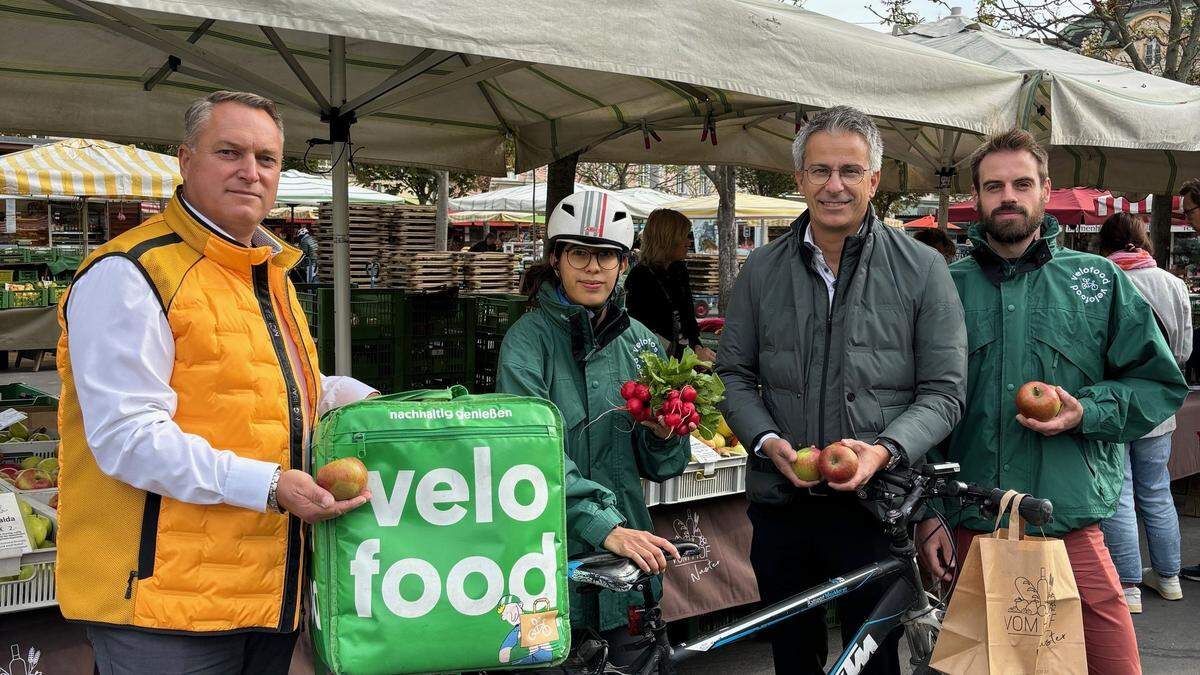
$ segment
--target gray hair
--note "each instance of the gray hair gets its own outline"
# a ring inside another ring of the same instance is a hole
[[[880,171],[882,167],[883,141],[877,126],[867,115],[857,109],[847,106],[836,106],[821,111],[815,115],[811,119],[797,134],[793,143],[793,157],[795,169],[799,171],[803,169],[806,146],[809,138],[817,132],[842,133],[857,133],[867,142],[869,150],[869,170]]]
[[[217,104],[229,102],[236,103],[268,113],[278,128],[282,139],[284,132],[283,121],[273,101],[269,99],[250,92],[239,92],[222,90],[195,100],[187,109],[184,116],[184,144],[194,148],[198,136],[211,117],[212,110]]]

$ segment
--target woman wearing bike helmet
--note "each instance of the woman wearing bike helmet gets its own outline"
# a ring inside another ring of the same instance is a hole
[[[672,436],[670,430],[655,422],[634,423],[627,413],[615,410],[623,404],[618,392],[623,382],[638,378],[641,353],[663,354],[656,337],[644,326],[627,315],[617,277],[624,271],[633,237],[633,224],[626,206],[602,193],[584,192],[568,196],[555,207],[548,220],[549,253],[546,261],[526,272],[525,283],[535,308],[512,326],[502,344],[497,379],[498,392],[540,397],[552,401],[563,415],[565,433],[567,509],[569,552],[572,557],[604,549],[629,558],[645,571],[661,572],[667,566],[663,549],[677,555],[671,543],[648,532],[652,525],[639,478],[660,481],[680,474],[690,459],[688,439]],[[619,637],[627,623],[627,606],[641,604],[640,594],[601,593],[582,595],[572,592],[570,600],[572,626],[600,630],[612,645],[629,641]],[[622,650],[612,649],[614,659],[623,656]],[[656,593],[662,590],[656,578]]]

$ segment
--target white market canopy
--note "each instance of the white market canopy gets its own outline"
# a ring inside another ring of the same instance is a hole
[[[660,208],[669,203],[680,201],[681,196],[650,188],[642,187],[633,187],[615,191],[622,201],[626,203],[633,202],[655,208]]]
[[[535,212],[541,216],[545,215],[547,185],[543,182],[535,184],[528,184],[459,198],[451,199],[449,205],[452,212],[468,211],[477,213],[500,212],[523,212],[527,214]],[[634,218],[643,219],[662,204],[655,202],[643,201],[632,193],[620,193],[580,183],[575,183],[574,192],[590,191],[603,193],[625,204]]]
[[[87,197],[168,199],[176,187],[181,181],[177,159],[172,156],[107,141],[81,138],[70,138],[2,156],[0,160],[0,193],[11,195],[45,195]]]
[[[333,201],[333,187],[331,177],[310,174],[295,170],[281,171],[276,203],[287,205],[312,205]],[[392,204],[415,203],[415,199],[411,200],[403,196],[392,195],[351,184],[348,188],[349,202],[357,204]]]
[[[908,28],[903,36],[912,42],[1027,76],[1023,115],[1038,138],[1051,145],[1051,176],[1060,186],[1099,186],[1120,191],[1175,193],[1184,180],[1200,175],[1200,87],[1184,84],[1004,33],[955,13],[939,21]],[[961,101],[966,94],[948,87],[944,95]],[[969,188],[969,167],[958,166],[962,182]]]
[[[835,104],[852,105],[892,122],[884,126],[889,149],[901,163],[919,154],[907,145],[956,139],[959,131],[982,135],[1014,124],[1021,77],[771,0],[695,0],[691,2],[646,3],[633,0],[603,3],[579,0],[396,2],[365,0],[350,4],[308,0],[247,0],[234,4],[165,1],[5,0],[1,5],[0,128],[16,132],[88,134],[108,138],[174,143],[180,139],[182,111],[193,98],[219,88],[250,89],[280,101],[287,129],[287,151],[302,154],[309,138],[330,138],[322,115],[355,113],[350,129],[357,162],[382,162],[504,175],[506,138],[516,142],[518,171],[535,167],[580,149],[585,159],[650,163],[727,164],[791,171],[790,143],[798,117]],[[341,38],[345,37],[345,100],[331,92],[330,81],[342,62],[329,56]],[[903,181],[918,187],[933,180],[914,165]],[[319,145],[311,154],[329,157],[329,145]],[[886,180],[899,181],[898,164],[890,169]]]

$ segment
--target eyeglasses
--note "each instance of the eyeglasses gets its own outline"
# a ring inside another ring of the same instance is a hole
[[[1194,211],[1200,210],[1200,205],[1189,208],[1183,208],[1182,211],[1185,217],[1190,217],[1190,214]]]
[[[801,171],[807,173],[809,180],[816,185],[825,185],[834,173],[838,174],[843,184],[852,186],[860,184],[868,172],[865,168],[857,166],[848,166],[837,169],[819,165]]]
[[[621,262],[621,252],[610,249],[598,249],[594,251],[584,248],[572,248],[567,250],[565,255],[568,262],[572,267],[578,270],[586,270],[594,259],[599,267],[604,270],[614,270]]]

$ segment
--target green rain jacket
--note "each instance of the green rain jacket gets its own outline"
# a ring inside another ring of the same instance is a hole
[[[571,557],[600,550],[605,537],[618,525],[648,531],[653,529],[640,478],[659,482],[680,474],[690,460],[690,445],[686,438],[659,439],[645,427],[635,424],[627,413],[612,411],[624,404],[618,391],[622,383],[638,377],[641,353],[650,352],[663,356],[661,347],[651,331],[625,313],[623,292],[618,287],[601,326],[594,330],[585,307],[563,303],[555,287],[546,283],[538,294],[538,307],[521,318],[509,330],[502,344],[497,379],[498,392],[540,397],[555,403],[564,418],[566,456],[567,528]],[[627,606],[643,604],[640,593],[619,594],[608,591],[583,596],[571,590],[571,625],[605,630],[627,624]],[[655,593],[661,593],[661,586],[655,578]]]
[[[968,339],[968,383],[966,412],[949,441],[949,458],[961,465],[960,479],[982,485],[1013,489],[1053,501],[1054,519],[1046,528],[1029,527],[1029,533],[1061,536],[1112,515],[1122,488],[1124,472],[1121,444],[1140,438],[1179,409],[1189,389],[1145,301],[1121,270],[1105,258],[1058,247],[1059,225],[1053,217],[1045,217],[1040,236],[1016,262],[1003,259],[988,246],[978,223],[968,233],[975,246],[970,256],[950,266],[964,308]],[[1084,418],[1077,429],[1047,438],[1018,424],[1015,395],[1023,383],[1037,380],[1062,387],[1081,402]],[[990,531],[995,524],[973,508],[961,513],[949,505],[949,521],[977,531]]]

